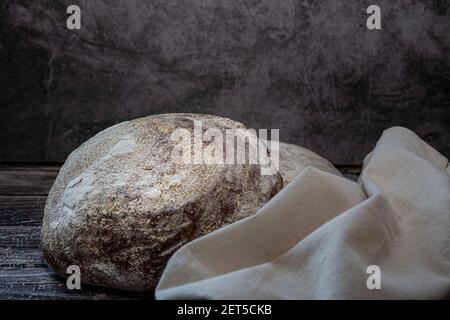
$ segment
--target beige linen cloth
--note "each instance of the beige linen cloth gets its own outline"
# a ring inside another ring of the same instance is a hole
[[[189,243],[178,250],[169,261],[156,290],[156,299],[206,298],[211,299],[423,299],[444,298],[450,289],[450,172],[448,160],[410,131],[398,126],[384,132],[372,153],[365,158],[363,171],[358,183],[311,167],[306,168],[288,185],[254,215],[222,228]],[[377,265],[380,269],[381,289],[367,289],[367,279],[372,275],[366,272],[369,265]]]

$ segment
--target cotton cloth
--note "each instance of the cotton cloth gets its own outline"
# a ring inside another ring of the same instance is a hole
[[[157,299],[402,299],[443,299],[450,290],[450,171],[448,160],[406,128],[394,127],[384,132],[373,150],[365,159],[362,173],[358,182],[311,167],[306,168],[289,184],[254,215],[224,227],[191,242],[179,249],[169,260],[155,293]],[[379,266],[381,289],[368,289],[368,278],[374,273],[367,273],[370,265]]]

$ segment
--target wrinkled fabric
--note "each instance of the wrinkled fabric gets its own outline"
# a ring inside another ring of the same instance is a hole
[[[450,290],[450,170],[447,159],[406,128],[394,127],[384,132],[373,150],[365,159],[362,173],[357,183],[342,177],[311,167],[307,168],[254,215],[224,227],[189,243],[178,250],[169,261],[155,293],[157,299],[392,299],[443,299]],[[379,266],[381,289],[369,289],[367,282],[372,273],[368,272],[368,266]]]

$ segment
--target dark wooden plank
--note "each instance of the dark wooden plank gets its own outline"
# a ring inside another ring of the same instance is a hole
[[[0,227],[0,299],[132,299],[153,299],[153,293],[137,293],[127,292],[92,286],[82,285],[81,290],[68,290],[66,286],[64,278],[56,274],[46,265],[39,247],[40,239],[40,228],[35,226],[21,227]]]
[[[47,195],[60,169],[60,164],[0,164],[0,226],[39,226],[41,223]]]
[[[43,259],[42,251],[38,248],[32,248],[10,247],[5,247],[0,249],[0,269],[2,272],[8,270],[20,269],[39,268],[47,268],[47,266]]]
[[[0,195],[47,195],[59,171],[60,166],[50,165],[35,165],[31,164],[27,165],[18,165],[4,164],[0,166]]]
[[[40,227],[30,226],[31,227],[10,226],[5,227],[0,227],[0,248],[38,248],[40,244]]]
[[[41,226],[46,199],[46,196],[42,195],[32,196],[26,195],[0,195],[0,226]]]
[[[47,268],[22,268],[24,269],[6,270],[0,270],[0,298],[5,299],[98,299],[152,299],[152,293],[131,293],[84,285],[80,290],[68,290],[64,278],[56,274]]]

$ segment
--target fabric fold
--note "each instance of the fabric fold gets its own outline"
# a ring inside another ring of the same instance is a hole
[[[394,299],[420,299],[443,298],[450,290],[450,178],[447,159],[406,128],[395,127],[385,131],[374,149],[365,159],[363,170],[358,183],[312,167],[307,168],[254,215],[224,227],[183,246],[170,259],[155,292],[156,299]],[[379,268],[381,289],[368,287],[371,265]]]

